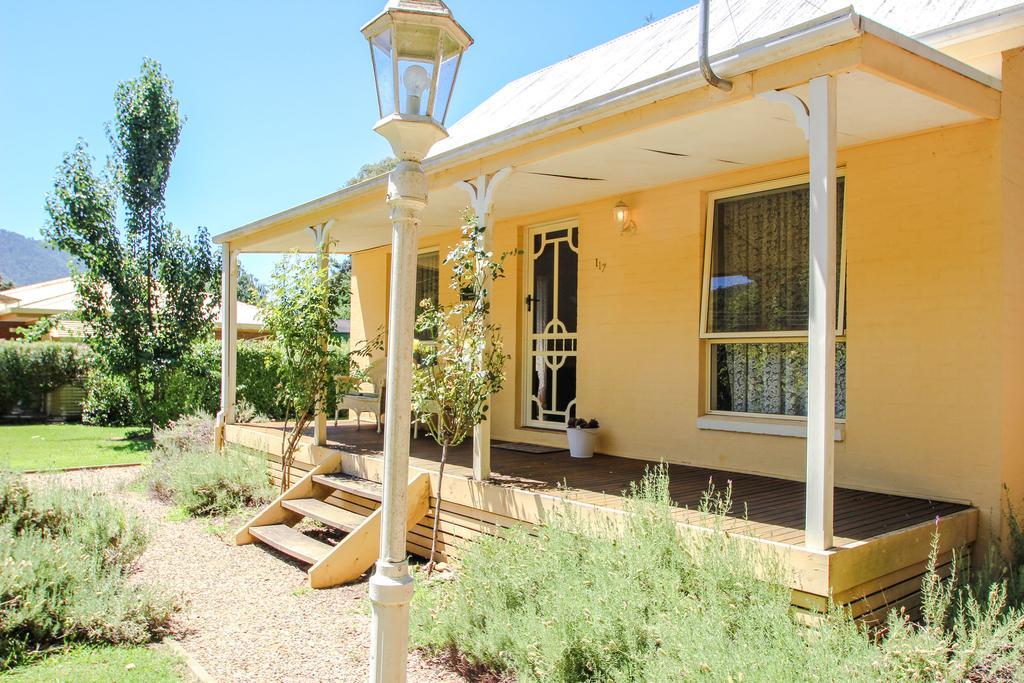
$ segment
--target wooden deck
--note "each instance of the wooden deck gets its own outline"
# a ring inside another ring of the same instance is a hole
[[[710,485],[720,492],[732,486],[731,530],[766,540],[795,545],[804,544],[805,485],[801,482],[769,477],[672,464],[668,466],[670,493],[681,512],[697,510]],[[651,462],[604,455],[588,460],[572,459],[566,451],[544,454],[532,454],[500,449],[501,441],[495,441],[492,450],[492,481],[502,486],[563,497],[605,507],[622,508],[622,494],[632,482],[640,480]],[[965,505],[841,488],[835,490],[834,530],[836,547],[854,546],[878,536],[947,516],[966,509]],[[382,456],[383,436],[365,425],[358,431],[353,424],[343,423],[328,428],[329,446],[359,455]],[[411,465],[432,471],[439,468],[440,448],[428,437],[423,435],[411,442]],[[450,451],[446,475],[472,477],[472,451],[468,442]],[[680,514],[687,521],[699,523],[700,516]],[[259,425],[260,430],[278,431],[279,425]]]
[[[804,487],[803,482],[675,464],[668,466],[670,492],[678,508],[675,515],[681,527],[704,531],[713,521],[698,511],[702,498],[711,484],[719,491],[731,488],[733,505],[727,514],[726,529],[774,553],[791,572],[795,604],[811,609],[823,609],[828,595],[845,604],[858,601],[857,614],[881,618],[892,605],[914,607],[933,534],[940,533],[939,563],[946,570],[953,554],[971,546],[976,536],[977,510],[965,505],[841,488],[835,490],[835,548],[815,552],[804,548]],[[472,481],[471,447],[468,443],[450,451],[443,484],[445,501],[441,511],[442,545],[454,555],[463,541],[516,523],[535,524],[561,505],[570,504],[595,515],[619,516],[625,502],[622,494],[631,483],[641,479],[650,462],[603,455],[587,460],[570,459],[567,451],[539,454],[504,450],[496,440],[492,447],[492,480],[485,482]],[[342,451],[345,472],[379,481],[382,477],[382,437],[370,425],[357,430],[352,423],[329,427],[327,452]],[[281,424],[231,425],[225,431],[225,440],[266,453],[272,476],[280,476]],[[411,442],[410,473],[430,472],[433,491],[442,485],[437,475],[441,450],[429,437],[423,436]],[[293,481],[319,459],[316,446],[295,457]],[[423,529],[410,532],[410,552],[423,554]]]

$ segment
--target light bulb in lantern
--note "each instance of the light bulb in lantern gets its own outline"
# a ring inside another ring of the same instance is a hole
[[[431,81],[428,71],[422,65],[414,64],[407,68],[403,76],[403,80],[407,93],[407,102],[406,111],[411,114],[420,114],[421,106],[421,99],[424,92],[429,86]]]

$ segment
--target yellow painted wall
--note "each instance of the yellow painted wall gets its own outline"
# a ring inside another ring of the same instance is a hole
[[[1024,469],[1019,458],[1020,427],[1008,442],[1006,424],[1017,417],[1024,393],[1020,375],[1010,382],[1004,374],[1006,334],[1024,335],[1020,298],[1008,302],[1003,264],[1019,265],[1019,249],[1012,257],[1004,251],[1004,206],[1021,216],[1019,184],[1024,172],[1000,183],[1002,166],[1024,167],[1019,141],[1013,159],[1000,157],[1000,144],[1014,136],[994,120],[843,150],[838,159],[846,168],[848,415],[845,440],[836,447],[837,485],[970,502],[982,509],[984,526],[997,521],[1001,480],[1011,480],[1024,491]],[[805,442],[797,438],[698,430],[704,384],[699,326],[706,193],[806,172],[806,162],[796,161],[651,189],[625,196],[639,228],[635,236],[619,236],[610,213],[617,197],[500,222],[495,227],[495,251],[516,248],[527,226],[573,216],[580,226],[578,415],[600,418],[602,453],[803,479]],[[521,258],[508,263],[507,278],[494,286],[494,320],[502,325],[510,354],[506,390],[493,399],[494,438],[564,444],[564,433],[519,429]],[[353,336],[385,317],[386,249],[354,256]],[[440,245],[443,253],[457,237],[455,232],[423,242]],[[1023,275],[1014,275],[1013,285],[1024,293]]]
[[[1004,53],[1002,73],[1003,84],[1000,153],[1003,230],[1002,268],[1003,286],[1002,294],[1004,313],[1001,337],[1004,345],[1004,361],[1002,370],[1001,417],[1003,426],[1002,441],[1002,478],[1019,513],[1024,511],[1024,423],[1024,330],[1024,240],[1024,47]],[[1006,536],[1005,519],[1000,526]]]

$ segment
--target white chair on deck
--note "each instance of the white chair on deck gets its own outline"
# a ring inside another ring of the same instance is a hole
[[[342,409],[348,409],[355,414],[358,430],[361,424],[360,415],[367,412],[372,413],[375,417],[378,434],[381,430],[384,413],[384,404],[386,388],[386,358],[382,358],[371,363],[366,372],[368,381],[373,387],[373,392],[361,392],[345,391],[351,381],[351,377],[347,375],[339,375],[335,376],[338,398],[336,402],[336,408],[334,422],[337,427],[339,414]],[[414,438],[418,438],[421,421],[413,413],[411,420]],[[430,412],[435,414],[439,412],[432,401],[429,406]]]
[[[334,420],[337,427],[339,413],[343,408],[352,411],[355,415],[358,430],[361,424],[361,414],[366,412],[374,414],[378,434],[381,430],[384,407],[384,392],[386,372],[386,360],[382,358],[371,363],[366,371],[368,384],[372,385],[372,392],[361,392],[347,391],[351,378],[347,375],[339,375],[335,377],[339,397],[336,403],[336,408]]]

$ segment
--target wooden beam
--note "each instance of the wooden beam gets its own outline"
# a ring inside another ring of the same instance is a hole
[[[233,244],[227,243],[222,248],[221,307],[221,393],[220,410],[217,417],[217,430],[219,437],[223,432],[223,427],[235,422],[237,350],[237,286],[238,274],[237,251]]]
[[[857,546],[843,548],[831,556],[829,571],[829,582],[834,594],[841,594],[876,578],[901,570],[927,558],[933,537],[938,536],[938,552],[940,556],[955,549],[972,545],[977,535],[978,512],[977,508],[969,508],[932,521],[923,523],[907,529],[900,529],[868,540]]]
[[[981,117],[989,119],[999,119],[1001,108],[1001,93],[996,89],[873,35],[868,34],[862,37],[862,68],[866,71],[925,95]]]
[[[808,331],[806,498],[806,546],[813,550],[824,550],[833,546],[834,443],[835,411],[836,250],[836,90],[835,77],[828,75],[811,79],[809,91],[810,204]]]
[[[330,232],[334,224],[333,219],[309,228],[313,235],[315,245],[320,257],[319,268],[320,276],[329,279],[330,275]],[[324,394],[315,406],[314,429],[313,442],[319,446],[327,445],[326,387],[324,387]],[[323,349],[324,353],[329,353],[329,336],[323,340]],[[329,382],[333,380],[328,376],[325,381]]]
[[[498,185],[512,173],[512,167],[506,166],[495,173],[481,175],[474,181],[460,181],[459,185],[465,189],[470,197],[471,204],[479,224],[483,228],[481,248],[486,252],[492,252],[493,232],[491,213],[495,191]],[[484,480],[490,478],[490,443],[491,437],[490,396],[486,400],[487,409],[483,421],[474,427],[472,443],[473,451],[473,470],[475,479]],[[487,312],[485,323],[490,325],[490,313]],[[492,282],[485,285],[490,289]]]

